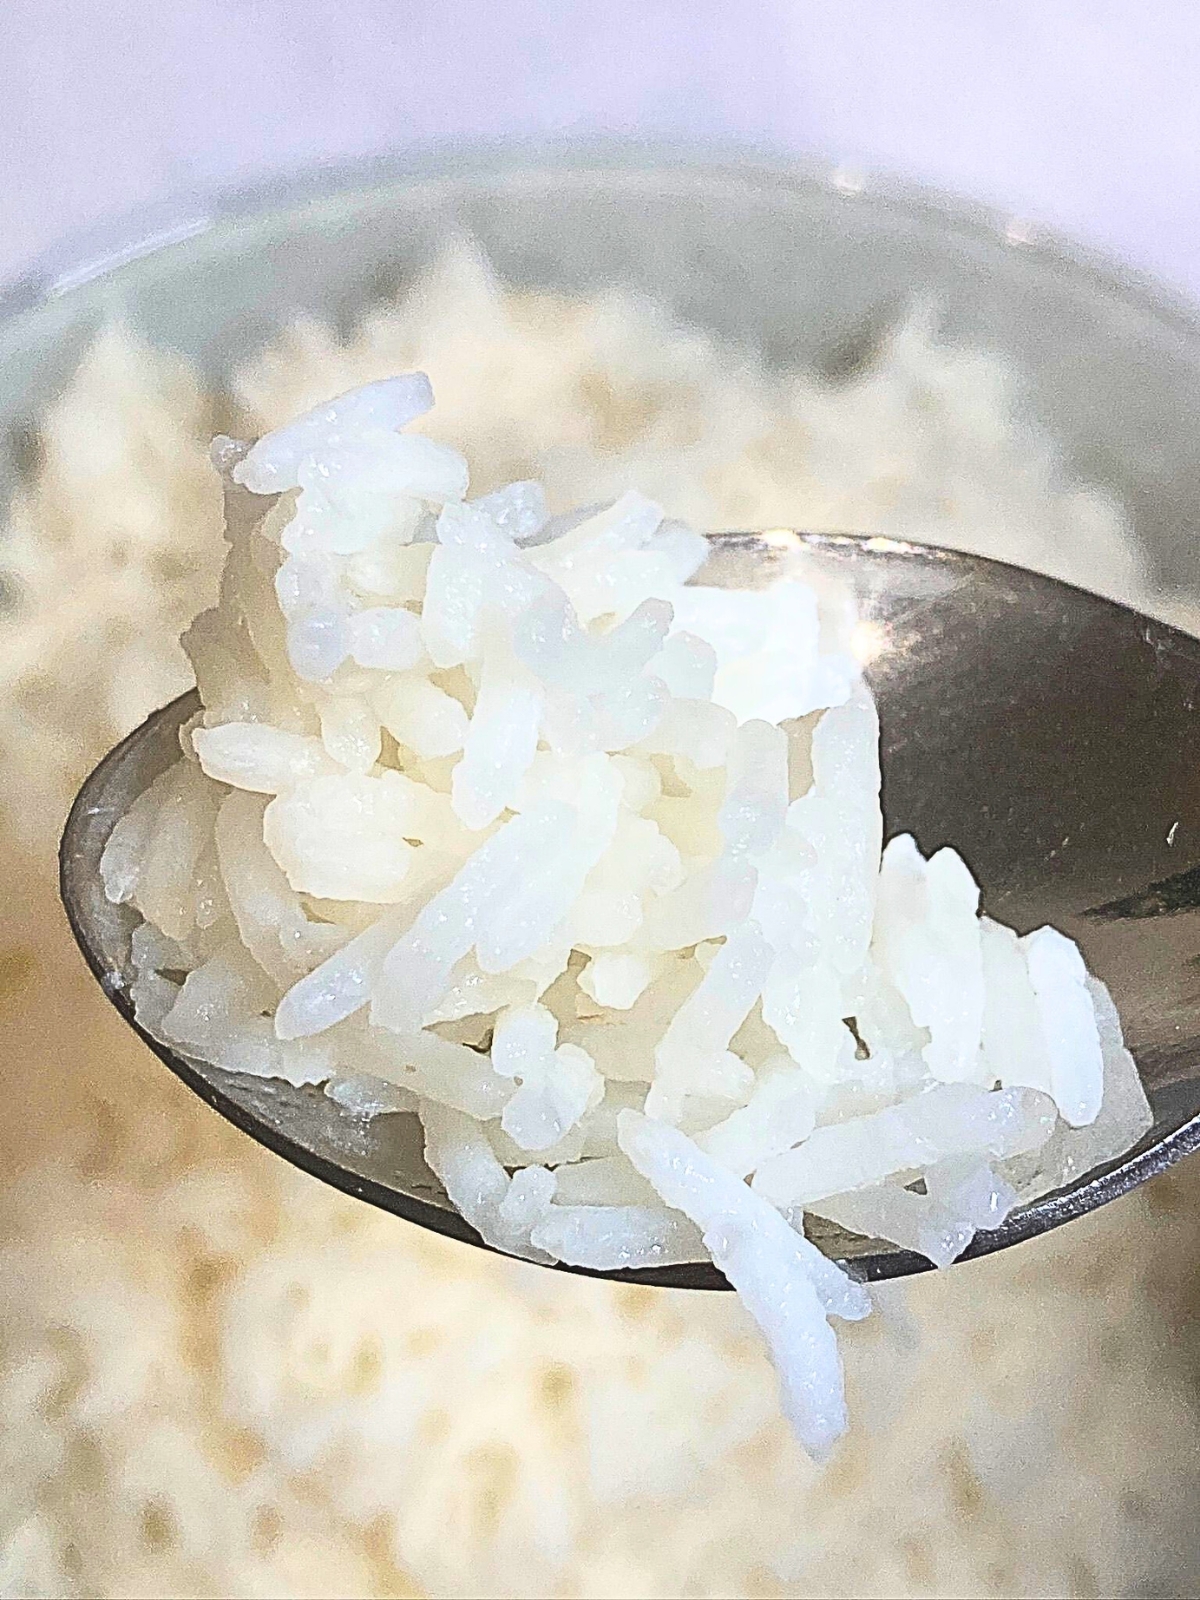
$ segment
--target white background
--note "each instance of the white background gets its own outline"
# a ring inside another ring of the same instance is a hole
[[[739,140],[816,153],[934,183],[1061,227],[1200,294],[1200,7],[1191,0],[319,0],[0,0],[0,279],[13,276],[40,250],[112,214],[198,186],[449,137],[612,132]]]

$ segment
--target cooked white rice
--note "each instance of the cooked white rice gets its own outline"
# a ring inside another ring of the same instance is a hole
[[[447,1244],[319,1186],[266,1155],[200,1106],[133,1043],[87,979],[54,911],[49,854],[70,790],[118,734],[188,681],[174,635],[216,593],[220,512],[204,453],[210,417],[195,382],[178,364],[113,333],[97,345],[45,429],[42,464],[17,510],[6,551],[22,597],[5,625],[0,730],[11,813],[45,866],[9,845],[2,994],[11,1084],[4,1209],[5,1584],[17,1593],[959,1594],[1177,1592],[1190,1582],[1198,1413],[1185,1358],[1197,1237],[1186,1171],[1035,1245],[914,1284],[911,1326],[894,1309],[840,1331],[859,1423],[819,1478],[787,1440],[767,1368],[731,1297],[676,1295],[583,1282]],[[408,366],[428,368],[439,391],[438,427],[465,446],[477,488],[535,476],[550,485],[551,509],[598,501],[634,481],[700,526],[867,526],[981,548],[1145,601],[1129,530],[1113,502],[1064,478],[1051,444],[1016,416],[1013,377],[988,356],[939,346],[922,324],[899,332],[870,369],[841,387],[767,374],[628,305],[506,296],[456,268],[401,306],[379,310],[345,345],[313,326],[298,331],[241,380],[237,431],[260,432],[336,391]],[[766,1104],[745,1107],[730,1134],[753,1142]],[[473,409],[480,364],[505,405]],[[600,1194],[603,1175],[563,1197],[582,1210]],[[1062,1171],[1077,1171],[1060,1124]]]
[[[871,1310],[866,1290],[804,1239],[804,1215],[814,1208],[869,1237],[923,1245],[944,1265],[1018,1203],[1005,1164],[1098,1121],[1107,1080],[1118,1082],[1085,1166],[1117,1157],[1151,1125],[1151,1113],[1118,1028],[1105,1056],[1087,973],[1075,944],[1049,927],[1019,938],[979,917],[979,887],[952,848],[925,859],[909,835],[882,844],[878,717],[856,662],[823,637],[817,591],[792,575],[733,592],[704,585],[707,542],[633,491],[601,510],[549,521],[543,488],[524,482],[469,500],[466,459],[407,428],[434,403],[427,376],[415,374],[350,390],[248,446],[219,438],[213,455],[226,480],[228,551],[218,605],[183,637],[203,697],[178,759],[115,824],[100,864],[108,899],[139,911],[133,992],[138,1019],[161,1040],[232,1071],[325,1086],[356,1116],[418,1114],[428,1164],[484,1242],[529,1260],[637,1268],[712,1257],[763,1329],[779,1371],[784,1409],[805,1449],[823,1461],[847,1425],[841,1361],[828,1315],[859,1319]],[[590,1203],[558,1200],[565,1173],[577,1174]],[[418,701],[422,749],[408,742]]]

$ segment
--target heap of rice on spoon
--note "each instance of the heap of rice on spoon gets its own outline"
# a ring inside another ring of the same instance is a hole
[[[228,482],[228,550],[219,603],[184,635],[204,709],[182,732],[183,753],[115,826],[101,868],[109,899],[136,908],[134,1003],[140,1024],[171,1047],[231,1071],[315,1084],[358,1117],[417,1112],[428,1162],[454,1204],[488,1244],[515,1255],[608,1270],[711,1258],[738,1291],[770,1343],[791,1424],[812,1454],[825,1455],[846,1424],[842,1371],[830,1319],[866,1316],[869,1291],[804,1237],[806,1212],[948,1263],[1020,1201],[1128,1148],[1151,1118],[1110,1000],[1069,939],[1046,927],[1022,937],[979,914],[979,887],[951,848],[925,858],[907,835],[882,844],[878,717],[853,657],[823,640],[817,594],[794,579],[738,593],[702,585],[707,542],[632,491],[605,509],[550,519],[539,486],[523,482],[471,501],[464,458],[407,427],[433,404],[419,373],[354,390],[248,447],[218,439],[213,457]]]

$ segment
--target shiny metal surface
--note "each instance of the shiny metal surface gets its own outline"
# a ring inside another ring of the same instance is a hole
[[[977,1236],[967,1258],[1019,1242],[1090,1210],[1165,1168],[1200,1141],[1200,641],[1077,589],[981,558],[867,537],[774,533],[717,535],[703,581],[728,587],[759,586],[784,576],[803,576],[831,595],[850,590],[861,618],[853,636],[878,700],[883,730],[884,811],[887,834],[912,830],[926,852],[950,842],[964,854],[982,884],[985,910],[1023,931],[1049,921],[1080,941],[1088,963],[1112,990],[1156,1116],[1152,1132],[1122,1160],[1015,1212],[999,1230]],[[324,1180],[423,1226],[478,1245],[474,1231],[452,1210],[423,1161],[415,1118],[391,1115],[364,1126],[314,1090],[232,1075],[166,1049],[139,1030],[152,1049],[208,1103],[271,1149]],[[79,946],[112,1003],[135,1028],[127,992],[130,913],[105,901],[97,873],[100,854],[116,817],[177,752],[177,728],[196,706],[190,695],[155,714],[102,762],[80,791],[64,832],[60,854],[62,896]],[[883,1279],[927,1269],[923,1257],[833,1231],[820,1241],[867,1278]],[[710,1264],[610,1275],[672,1286],[718,1288],[726,1283]]]

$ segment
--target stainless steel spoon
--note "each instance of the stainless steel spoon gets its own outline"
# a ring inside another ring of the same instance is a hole
[[[883,730],[884,813],[887,833],[912,831],[927,852],[947,842],[961,851],[983,886],[985,910],[1022,931],[1049,921],[1079,941],[1089,965],[1111,988],[1154,1111],[1154,1128],[1127,1156],[1015,1211],[999,1229],[977,1235],[964,1260],[1023,1241],[1095,1208],[1162,1170],[1200,1142],[1200,642],[1129,610],[1052,580],[974,556],[875,538],[775,532],[716,536],[702,581],[728,587],[761,586],[782,577],[804,577],[831,596],[848,590],[858,606],[854,642],[878,700]],[[365,1124],[342,1111],[319,1090],[228,1073],[171,1050],[137,1027],[128,993],[131,914],[105,899],[97,865],[110,830],[137,794],[178,754],[178,728],[198,704],[189,694],[153,715],[100,763],[77,796],[60,845],[61,894],[77,941],[106,995],[156,1054],[211,1106],[276,1153],[345,1191],[445,1235],[480,1245],[425,1165],[415,1117],[391,1114]],[[817,1241],[867,1279],[881,1280],[928,1269],[925,1258],[887,1244],[859,1239],[829,1226]],[[600,1275],[677,1287],[725,1288],[725,1279],[708,1262]]]

